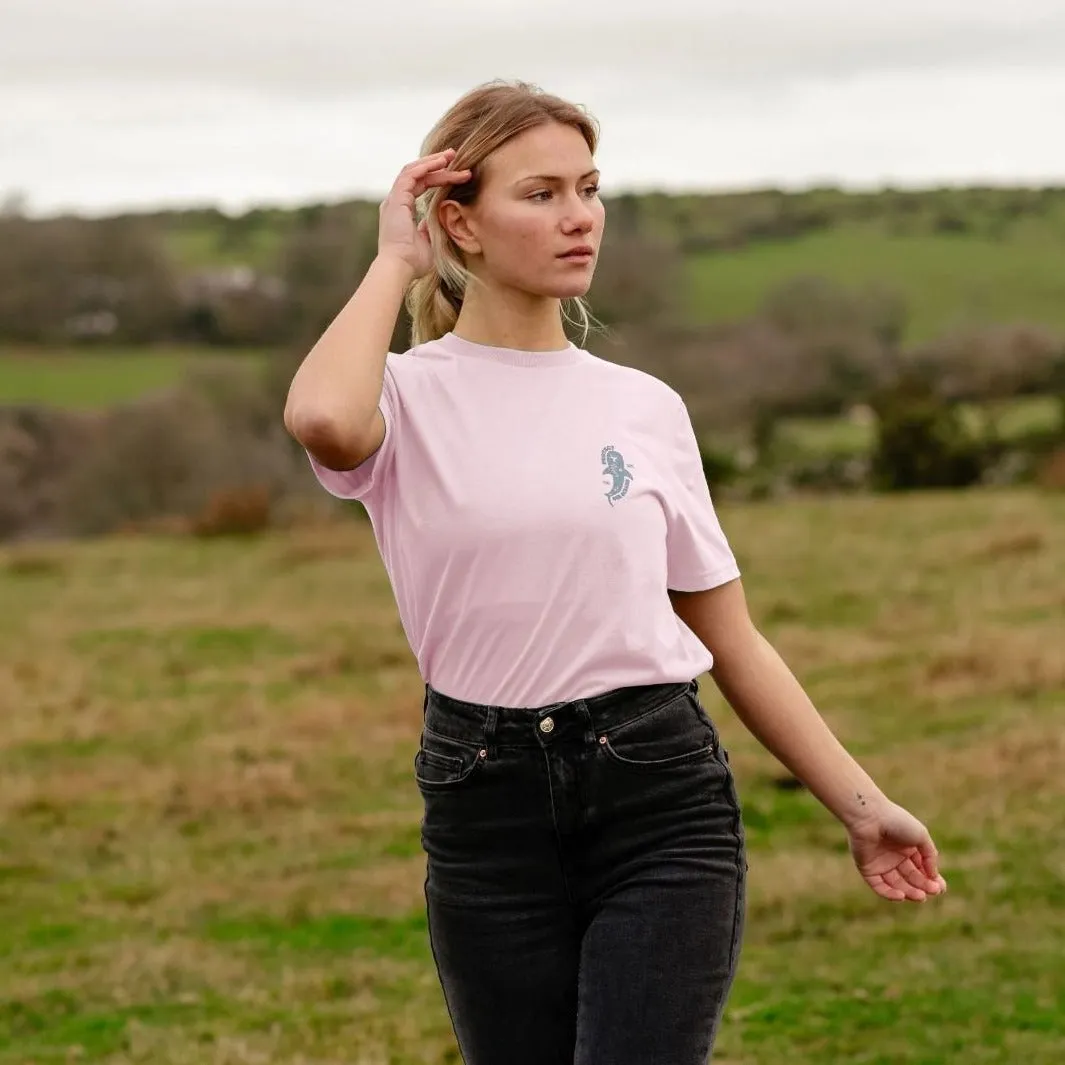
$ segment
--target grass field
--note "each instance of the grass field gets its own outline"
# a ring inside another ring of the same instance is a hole
[[[688,309],[694,317],[704,321],[730,320],[755,313],[770,290],[800,275],[820,275],[850,286],[878,282],[904,296],[909,312],[908,343],[922,342],[954,327],[1028,321],[1065,329],[1065,271],[1061,270],[1062,243],[1042,237],[1037,231],[1021,230],[1003,240],[966,236],[894,236],[876,228],[842,227],[787,242],[754,245],[746,249],[693,257],[689,267]]]
[[[0,958],[0,1063],[423,1065],[458,1061],[428,945],[422,893],[421,802],[412,777],[423,693],[367,523],[350,522],[230,543],[128,538],[4,549],[0,561]],[[1025,492],[726,505],[721,516],[739,554],[754,612],[844,741],[888,792],[932,827],[952,891],[942,900],[909,909],[877,900],[852,871],[841,829],[808,795],[775,787],[780,768],[744,731],[704,677],[703,696],[731,751],[750,841],[751,891],[748,937],[715,1060],[726,1065],[1016,1065],[1056,1065],[1065,1059],[1065,644],[1060,637],[1065,601],[1065,498]]]
[[[0,404],[25,403],[43,403],[73,409],[92,409],[135,398],[176,384],[191,366],[238,357],[256,357],[257,352],[211,353],[194,347],[67,349],[38,350],[0,344]]]

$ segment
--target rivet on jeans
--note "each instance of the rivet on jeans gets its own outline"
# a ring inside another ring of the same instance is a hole
[[[599,737],[599,742],[602,746],[603,745],[607,743],[607,737],[604,735]]]
[[[488,753],[486,749],[481,749],[479,752],[479,757],[482,758],[486,758]]]

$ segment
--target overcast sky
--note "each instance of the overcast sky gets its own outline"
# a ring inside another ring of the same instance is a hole
[[[829,183],[855,187],[1004,182],[1065,184],[1065,0],[741,0],[391,0],[0,0],[0,194],[24,191],[34,214],[72,208],[90,213],[163,204],[213,203],[226,208],[384,193],[437,117],[466,89],[491,77],[522,78],[587,105],[602,123],[601,164],[605,194],[624,189],[703,189]]]

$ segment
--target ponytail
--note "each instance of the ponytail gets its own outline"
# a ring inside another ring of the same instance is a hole
[[[457,321],[463,298],[445,285],[440,274],[434,266],[428,273],[415,280],[408,290],[405,303],[411,319],[410,346],[414,347],[439,338],[452,329]]]

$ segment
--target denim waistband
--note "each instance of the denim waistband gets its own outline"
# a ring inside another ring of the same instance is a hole
[[[665,706],[683,696],[689,696],[697,700],[699,688],[697,679],[686,682],[630,686],[611,690],[595,696],[533,708],[521,708],[472,703],[443,694],[426,684],[423,714],[426,726],[439,734],[471,742],[485,742],[515,746],[542,746],[549,738],[553,743],[575,734],[589,737],[608,731],[649,711]],[[548,718],[552,719],[546,728],[541,724]]]

